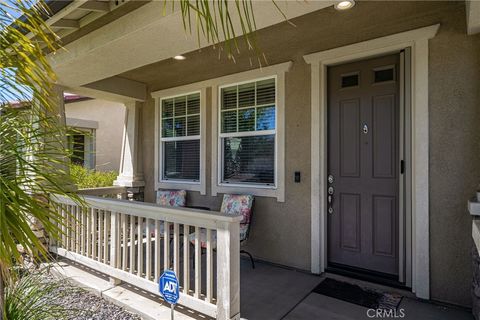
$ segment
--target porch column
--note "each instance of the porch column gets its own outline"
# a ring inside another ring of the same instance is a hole
[[[140,161],[141,161],[140,152],[141,148],[139,136],[139,126],[140,110],[143,103],[137,101],[133,102],[125,103],[126,109],[122,147],[122,152],[118,178],[114,181],[114,185],[136,188],[137,187],[143,187],[145,184]]]
[[[59,150],[64,150],[67,148],[66,121],[64,99],[64,88],[58,85],[54,85],[50,93],[49,100],[49,110],[42,106],[44,114],[40,115],[36,115],[33,119],[33,125],[37,126],[37,129],[42,130],[41,125],[37,120],[41,120],[36,117],[48,117],[48,121],[55,126],[54,131],[47,135],[42,136],[43,142],[48,145],[47,150],[52,150],[51,157],[56,160],[51,169],[60,171],[66,176],[70,176],[70,160],[66,154],[61,154]],[[48,248],[49,239],[44,227],[40,221],[34,217],[30,215],[29,226],[45,248]],[[72,183],[68,182],[61,186],[66,191],[71,192],[75,192],[78,188]],[[35,154],[30,155],[32,163],[35,160]],[[39,194],[33,196],[45,199],[43,195]],[[23,248],[19,248],[19,251],[24,253]],[[38,99],[37,97],[33,96],[32,99]],[[47,131],[52,129],[46,128]],[[38,100],[35,101],[40,103]]]

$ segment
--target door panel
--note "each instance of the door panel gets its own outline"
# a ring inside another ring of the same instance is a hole
[[[341,220],[340,229],[341,237],[341,245],[342,249],[354,251],[361,251],[360,236],[360,220],[361,216],[360,199],[360,194],[340,194]]]
[[[360,177],[360,140],[360,135],[359,131],[360,121],[360,101],[357,99],[354,100],[340,101],[340,124],[341,166],[341,177]]]
[[[328,71],[328,172],[333,178],[333,182],[327,184],[331,193],[328,217],[328,262],[337,266],[341,265],[398,276],[398,237],[399,215],[398,211],[399,155],[399,86],[397,77],[398,73],[399,55],[388,56],[331,67]]]

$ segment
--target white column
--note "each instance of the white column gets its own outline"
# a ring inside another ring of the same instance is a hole
[[[139,119],[142,102],[133,102],[125,103],[126,109],[122,147],[122,151],[119,174],[113,185],[129,187],[141,187],[145,185],[140,160],[141,162],[140,151],[141,153],[139,134]]]

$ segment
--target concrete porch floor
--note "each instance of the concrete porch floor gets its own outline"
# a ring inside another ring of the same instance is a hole
[[[261,319],[310,320],[316,319],[327,320],[354,320],[373,319],[367,315],[368,309],[364,307],[337,299],[311,292],[326,276],[353,283],[367,286],[387,292],[399,293],[404,296],[397,310],[397,316],[384,317],[379,319],[386,319],[390,318],[415,320],[419,319],[426,320],[472,320],[473,316],[469,310],[459,308],[443,306],[413,298],[412,293],[379,285],[349,279],[335,275],[326,275],[318,276],[270,265],[263,263],[256,263],[256,268],[252,269],[248,261],[242,259],[241,272],[241,318],[251,320]],[[400,316],[399,310],[403,310],[404,317]]]
[[[248,320],[312,320],[316,319],[327,320],[352,320],[373,319],[367,315],[367,308],[311,292],[326,276],[317,276],[256,261],[256,268],[252,269],[249,260],[241,259],[241,318]],[[143,319],[169,319],[169,308],[160,298],[127,284],[112,286],[106,275],[83,267],[63,258],[60,266],[55,269],[65,277],[69,278],[79,285],[97,293],[112,302],[141,315]],[[400,293],[405,295],[400,304],[398,310],[403,309],[404,317],[399,317],[397,312],[396,319],[449,320],[473,320],[472,314],[467,310],[458,308],[441,306],[435,304],[414,299],[410,293],[376,285],[370,285],[378,289]],[[208,319],[204,316],[197,314],[178,305],[175,319]],[[335,275],[327,275],[335,278],[346,279]],[[353,281],[358,284],[365,284],[365,282]]]

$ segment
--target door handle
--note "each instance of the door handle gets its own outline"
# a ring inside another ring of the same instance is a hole
[[[327,198],[328,206],[328,211],[331,215],[333,212],[333,208],[334,194],[334,190],[333,186],[329,186],[328,189],[328,194]]]

